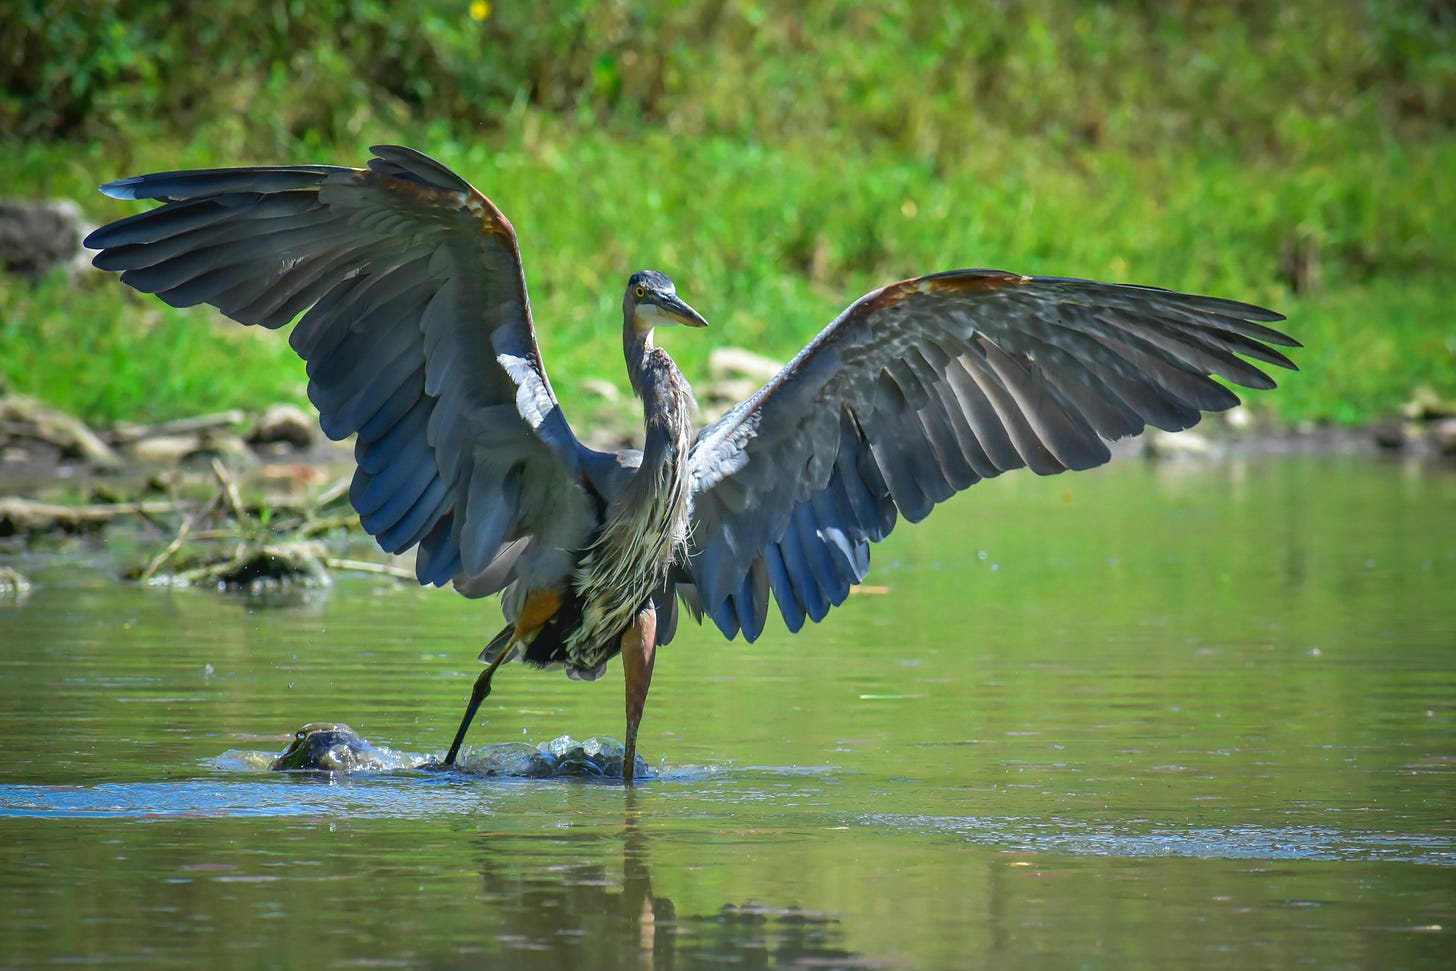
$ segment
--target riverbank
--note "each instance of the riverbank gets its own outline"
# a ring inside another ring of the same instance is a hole
[[[355,468],[351,441],[331,442],[320,433],[314,412],[279,403],[254,413],[238,410],[142,426],[128,423],[98,429],[32,398],[0,395],[0,603],[24,601],[32,590],[25,565],[78,556],[103,558],[108,576],[152,586],[210,588],[290,601],[330,585],[339,574],[365,574],[415,585],[413,554],[385,555],[363,530],[348,498]],[[1244,406],[1206,416],[1196,427],[1174,434],[1156,429],[1112,444],[1113,465],[1144,464],[1159,478],[1177,482],[1226,465],[1234,479],[1275,462],[1350,461],[1373,469],[1399,462],[1403,469],[1440,476],[1456,470],[1456,408],[1427,394],[1408,402],[1399,417],[1358,427],[1326,423],[1279,423]],[[609,419],[581,432],[598,448],[631,447],[640,419],[633,402],[617,402],[595,416]],[[1066,483],[1064,498],[1100,491],[1092,475],[1055,476]],[[708,388],[710,401],[741,393],[744,376],[730,375]],[[1037,477],[1023,469],[1004,477],[1026,482],[1013,490],[1038,492]],[[973,492],[997,491],[987,483]]]

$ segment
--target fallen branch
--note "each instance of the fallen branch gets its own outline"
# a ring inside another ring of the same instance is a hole
[[[381,563],[329,556],[324,556],[323,564],[331,569],[345,570],[382,575],[386,575],[405,580],[415,580],[416,576],[413,570]]]
[[[107,437],[115,444],[127,444],[147,438],[188,434],[224,427],[242,425],[248,417],[242,410],[232,410],[220,413],[172,420],[149,425],[122,423],[115,426],[107,433]]]
[[[136,578],[144,583],[150,580],[168,560],[176,554],[192,531],[195,525],[215,510],[219,504],[223,494],[222,490],[212,496],[203,508],[187,516],[183,521],[176,534],[166,547],[152,559]]]
[[[41,502],[17,497],[0,497],[0,535],[31,533],[58,528],[70,530],[82,527],[108,523],[117,518],[134,515],[145,518],[182,511],[184,503],[168,500],[156,500],[100,504],[68,505]]]
[[[245,518],[241,499],[234,479],[218,458],[214,457],[211,460],[211,468],[215,479],[219,485],[220,492],[227,500],[230,511],[234,518],[240,520]]]
[[[313,506],[318,509],[322,509],[339,499],[347,495],[352,483],[352,475],[346,475],[337,479],[317,496],[312,502]]]
[[[330,517],[311,519],[300,525],[294,532],[303,537],[309,537],[341,527],[348,528],[358,527],[359,519],[358,514],[351,512]]]
[[[71,450],[99,468],[119,468],[122,463],[110,447],[82,421],[30,397],[21,395],[0,396],[0,419],[6,423],[6,436],[31,437],[54,444],[65,450]]]
[[[171,575],[171,581],[183,585],[195,585],[201,581],[236,588],[245,588],[260,585],[281,585],[299,579],[312,586],[327,587],[330,583],[319,544],[306,541],[276,543],[241,542],[230,557],[182,570]]]

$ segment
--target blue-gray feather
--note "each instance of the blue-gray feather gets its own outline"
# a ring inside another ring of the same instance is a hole
[[[949,496],[987,477],[1024,466],[1042,474],[1095,467],[1111,458],[1107,443],[1154,426],[1177,431],[1239,400],[1211,374],[1253,389],[1273,387],[1272,378],[1243,358],[1292,369],[1292,363],[1271,345],[1299,346],[1284,334],[1257,322],[1283,319],[1269,310],[1237,302],[1148,288],[1057,278],[1031,278],[989,270],[962,270],[907,281],[867,294],[843,313],[765,386],[701,433],[693,451],[696,520],[683,580],[692,584],[688,606],[709,616],[726,635],[758,636],[742,619],[757,614],[771,594],[791,631],[837,602],[868,570],[868,544],[887,536],[899,514],[916,521]],[[745,582],[760,567],[767,573],[766,591]]]
[[[363,171],[333,166],[274,166],[155,174],[108,183],[102,190],[117,198],[161,200],[165,205],[104,227],[87,238],[99,267],[121,271],[125,282],[180,307],[206,302],[244,324],[279,327],[302,314],[289,341],[308,364],[309,390],[326,433],[336,439],[358,431],[355,449],[359,467],[349,493],[365,527],[391,553],[417,546],[417,574],[423,583],[469,582],[469,573],[497,569],[471,587],[474,596],[500,589],[531,568],[529,536],[540,529],[552,532],[550,547],[587,540],[592,503],[581,487],[583,463],[602,467],[596,453],[581,447],[560,415],[537,352],[513,230],[495,208],[448,168],[410,149],[381,146]],[[533,502],[522,501],[520,481],[529,472],[538,492]],[[511,569],[501,569],[498,553],[514,540]]]
[[[392,553],[415,547],[417,577],[480,597],[524,578],[562,583],[593,543],[605,511],[678,493],[634,487],[642,452],[601,453],[579,445],[556,401],[537,349],[513,228],[493,205],[447,167],[410,149],[380,145],[365,169],[292,165],[161,174],[109,182],[104,191],[121,199],[160,199],[165,205],[93,232],[97,264],[178,307],[207,302],[242,323],[277,328],[302,314],[289,339],[308,364],[309,390],[326,433],[337,439],[356,432],[357,472],[349,494],[366,528]],[[893,284],[857,300],[759,391],[700,433],[680,473],[691,477],[692,532],[687,552],[652,595],[664,644],[678,623],[675,596],[729,635],[760,636],[771,598],[791,631],[843,602],[869,569],[869,545],[887,536],[900,516],[918,521],[949,496],[985,478],[1024,466],[1042,474],[1099,466],[1111,456],[1107,443],[1155,427],[1176,431],[1239,401],[1214,375],[1251,389],[1275,386],[1259,365],[1294,367],[1276,347],[1298,344],[1269,326],[1281,316],[1237,301],[1071,279],[1023,277],[994,270],[959,270]],[[646,447],[654,470],[680,451],[687,417],[664,426],[664,402],[650,398]],[[664,357],[651,380],[636,357],[628,360],[638,393],[676,388],[681,376]],[[670,293],[671,281],[646,271],[632,281]],[[616,577],[597,550],[589,574]]]

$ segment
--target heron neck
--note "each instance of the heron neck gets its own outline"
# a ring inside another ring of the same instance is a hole
[[[636,396],[645,400],[648,392],[644,389],[644,382],[650,380],[648,373],[648,359],[655,349],[652,332],[639,333],[629,323],[623,330],[623,348],[630,383]]]
[[[680,458],[690,441],[693,404],[691,391],[680,371],[665,350],[654,347],[651,332],[639,334],[629,330],[624,339],[628,372],[634,393],[643,400],[644,424],[643,468],[653,467]]]

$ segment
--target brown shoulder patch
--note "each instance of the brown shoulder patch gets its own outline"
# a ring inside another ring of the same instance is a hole
[[[423,207],[458,212],[467,212],[480,222],[483,234],[500,237],[514,245],[516,238],[512,224],[495,205],[477,191],[463,192],[427,185],[412,179],[400,178],[366,169],[356,170],[356,178],[363,182],[371,182],[391,193],[405,198]]]
[[[997,289],[1008,286],[1019,286],[1031,282],[1031,277],[999,270],[964,270],[926,276],[916,281],[918,291],[930,293],[957,292],[967,292]]]

